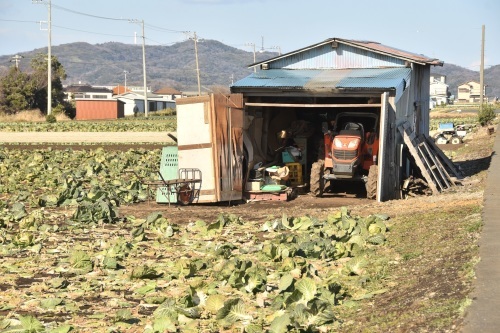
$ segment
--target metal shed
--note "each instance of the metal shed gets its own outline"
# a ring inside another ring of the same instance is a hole
[[[124,103],[115,99],[81,99],[77,98],[76,101],[76,114],[75,119],[79,120],[116,119],[124,117]]]
[[[365,184],[375,184],[375,190],[369,192],[379,201],[401,198],[402,183],[418,168],[426,179],[432,180],[420,158],[416,141],[429,132],[429,101],[430,67],[444,65],[441,61],[390,47],[374,42],[331,38],[319,43],[251,65],[260,69],[233,84],[229,95],[218,94],[200,97],[177,98],[178,130],[178,168],[199,168],[204,176],[198,202],[212,202],[242,199],[249,191],[246,186],[257,166],[279,163],[285,164],[286,154],[283,150],[283,129],[291,129],[295,135],[295,143],[301,152],[298,159],[292,156],[293,181],[306,185],[315,166],[326,153],[325,130],[343,114],[374,120],[371,124],[365,124],[373,130],[362,134],[377,134],[377,149],[357,156],[372,156],[373,160],[369,167],[376,166],[376,173],[361,174]],[[424,160],[431,169],[439,163],[434,161],[434,155]],[[332,158],[324,158],[324,168],[331,168],[330,162]],[[433,192],[439,191],[438,186],[433,186]],[[437,177],[446,173],[439,170]]]
[[[431,66],[442,66],[443,62],[436,59],[386,46],[376,42],[331,38],[322,42],[264,61],[252,64],[248,67],[258,67],[258,71],[234,83],[231,87],[231,94],[242,94],[244,113],[244,141],[248,151],[249,165],[272,158],[272,142],[276,131],[299,120],[318,122],[322,115],[348,110],[362,112],[369,109],[380,113],[380,145],[378,161],[379,165],[377,200],[382,201],[399,198],[402,180],[410,171],[409,155],[402,135],[398,128],[404,124],[407,129],[416,135],[428,134],[429,126],[429,87]],[[315,159],[312,155],[307,159]]]

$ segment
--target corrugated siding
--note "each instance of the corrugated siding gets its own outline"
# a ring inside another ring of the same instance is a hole
[[[281,68],[286,69],[339,69],[366,68],[401,67],[405,67],[405,61],[389,56],[357,48],[339,43],[336,49],[332,48],[331,44],[326,44],[319,47],[310,49],[301,53],[293,54],[288,57],[276,60],[269,63],[269,68],[273,69],[277,69]]]
[[[93,100],[83,99],[81,100],[76,100],[76,114],[75,118],[78,120],[109,119],[116,119],[123,116],[123,103],[116,100]]]

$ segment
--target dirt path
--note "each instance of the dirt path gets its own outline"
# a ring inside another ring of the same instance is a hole
[[[169,137],[167,132],[0,132],[0,143],[173,143],[173,140]],[[177,133],[171,133],[175,136]]]

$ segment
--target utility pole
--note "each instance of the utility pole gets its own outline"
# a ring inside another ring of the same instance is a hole
[[[253,47],[253,62],[256,63],[256,56],[255,43],[247,43],[244,45]],[[256,72],[256,68],[254,65],[254,72]]]
[[[201,89],[200,74],[198,56],[198,52],[197,43],[198,41],[197,36],[195,31],[194,33],[194,37],[193,37],[195,49],[195,53],[196,69],[197,74],[198,92],[198,96],[201,96]]]
[[[269,48],[272,49],[277,49],[278,50],[278,54],[280,57],[281,53],[281,47],[279,46],[273,46]]]
[[[39,4],[48,3],[48,64],[47,68],[48,74],[47,99],[47,115],[50,115],[52,112],[52,82],[51,49],[51,0],[32,0],[32,4]]]
[[[129,20],[130,23],[135,23],[139,24],[139,22],[142,26],[142,47],[143,69],[143,79],[144,101],[144,107],[145,117],[148,117],[148,110],[147,89],[147,83],[146,68],[146,64],[145,43],[145,35],[144,24],[144,20],[138,21],[140,20],[134,19],[133,20]]]
[[[128,71],[125,70],[123,71],[124,75],[124,93],[126,93],[127,89],[127,75]]]
[[[16,55],[11,58],[13,59],[9,61],[11,62],[15,62],[15,66],[18,71],[19,67],[19,64],[21,59],[25,57],[18,55]]]
[[[480,76],[480,109],[478,110],[482,111],[483,107],[484,99],[484,55],[485,35],[485,25],[482,25],[482,36],[481,51],[481,55]]]
[[[142,45],[143,61],[143,74],[144,94],[144,104],[145,116],[147,119],[148,115],[148,110],[147,89],[147,85],[146,68],[145,41],[145,37],[144,20],[142,20],[142,37],[143,41]]]

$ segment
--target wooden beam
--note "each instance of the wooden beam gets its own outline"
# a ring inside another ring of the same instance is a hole
[[[214,144],[210,143],[200,143],[198,144],[184,145],[178,146],[178,150],[188,150],[199,149],[212,148]]]
[[[363,108],[376,107],[380,108],[382,104],[298,104],[276,103],[254,103],[245,103],[245,106],[258,107],[285,107],[308,108],[338,108],[342,107],[351,108]]]
[[[433,179],[427,170],[414,144],[410,139],[409,135],[406,128],[401,124],[398,129],[403,137],[405,143],[414,159],[422,174],[426,180],[429,186],[434,194],[439,194],[439,191]]]
[[[428,136],[424,134],[423,133],[424,138],[429,145],[430,145],[433,150],[438,156],[448,167],[458,179],[462,179],[463,177],[460,172],[454,164],[442,151],[435,143],[433,139]]]

